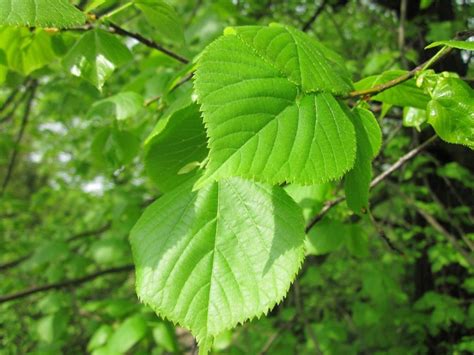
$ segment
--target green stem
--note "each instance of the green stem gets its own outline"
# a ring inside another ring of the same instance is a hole
[[[132,5],[133,5],[133,2],[131,1],[113,10],[107,14],[103,15],[100,19],[105,19],[109,18],[126,9]]]

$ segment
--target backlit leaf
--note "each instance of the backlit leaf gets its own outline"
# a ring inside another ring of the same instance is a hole
[[[299,208],[280,187],[274,187],[235,178],[209,184],[198,191],[192,191],[193,180],[164,195],[146,210],[131,232],[131,242],[136,266],[137,292],[141,300],[152,307],[159,315],[190,329],[195,336],[208,347],[210,338],[247,320],[266,313],[284,297],[303,260],[304,222]]]
[[[474,92],[466,83],[459,79],[451,77],[441,77],[437,83],[432,93],[432,99],[427,106],[428,121],[433,127],[438,135],[444,140],[450,143],[461,144],[474,149]]]
[[[132,55],[125,45],[124,45],[115,37],[100,29],[96,29],[83,34],[75,45],[65,56],[63,62],[64,67],[73,75],[80,77],[88,81],[101,90],[105,82],[110,76],[116,68],[126,63],[132,59]]]

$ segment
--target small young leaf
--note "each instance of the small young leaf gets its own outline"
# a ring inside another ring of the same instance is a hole
[[[419,132],[421,124],[423,124],[427,119],[426,110],[424,109],[420,109],[412,107],[405,107],[403,111],[403,125],[407,127],[415,127]]]
[[[474,42],[465,41],[453,40],[445,40],[443,41],[436,41],[425,47],[426,49],[441,46],[446,46],[454,48],[467,50],[472,51],[474,51]]]
[[[80,11],[66,0],[0,0],[0,25],[37,27],[46,27],[67,28],[84,24],[86,20],[86,16]]]
[[[131,92],[123,92],[97,102],[92,106],[88,113],[88,117],[98,116],[104,118],[115,118],[118,120],[123,120],[135,116],[143,107],[143,97],[137,93]]]
[[[371,163],[373,158],[377,155],[381,145],[382,137],[382,133],[377,121],[371,112],[367,110],[356,108],[354,111],[353,122],[355,127],[357,139],[357,151],[355,164],[353,169],[346,174],[344,186],[348,205],[355,213],[359,214],[363,213],[368,209],[369,201],[369,187],[372,176],[372,168]]]
[[[126,63],[132,59],[132,55],[126,46],[121,43],[116,37],[100,29],[97,29],[83,34],[78,41],[65,56],[63,60],[64,67],[74,75],[85,79],[101,90],[105,82],[117,67]]]
[[[428,123],[432,125],[438,135],[446,142],[465,145],[474,150],[474,92],[466,83],[459,79],[452,77],[440,77],[432,93],[432,99],[427,106]]]
[[[154,309],[159,315],[191,330],[198,340],[207,344],[211,338],[249,319],[265,314],[284,297],[304,258],[304,223],[301,211],[294,201],[279,187],[274,187],[235,178],[209,184],[199,191],[192,191],[193,181],[189,181],[164,195],[146,210],[131,232],[131,242],[136,267],[137,291],[139,298]]]

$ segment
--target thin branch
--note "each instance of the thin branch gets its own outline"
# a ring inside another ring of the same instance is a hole
[[[401,60],[404,68],[407,68],[407,62],[405,54],[406,51],[405,46],[405,25],[407,10],[407,4],[408,0],[401,0],[400,5],[400,20],[398,32],[398,45],[399,47]]]
[[[370,219],[379,236],[383,239],[389,248],[394,251],[401,255],[404,255],[403,251],[402,251],[396,247],[386,234],[384,229],[377,221],[369,209],[368,214]]]
[[[68,238],[67,241],[69,242],[84,238],[101,234],[105,232],[111,228],[112,224],[111,222],[107,222],[107,223],[100,227],[96,229],[87,231],[81,232]]]
[[[402,167],[406,163],[422,152],[422,151],[437,139],[437,136],[433,136],[427,140],[419,146],[410,151],[398,160],[385,171],[379,175],[371,181],[370,188],[373,188],[389,176],[394,172]],[[345,195],[329,201],[328,201],[320,212],[311,219],[308,223],[305,230],[307,234],[314,226],[317,223],[334,207],[346,199]]]
[[[14,101],[17,95],[20,91],[20,87],[16,88],[15,88],[6,99],[2,105],[0,107],[0,113],[1,113],[7,109],[10,104]]]
[[[56,290],[73,286],[78,286],[87,282],[103,276],[116,273],[120,273],[132,271],[134,268],[134,266],[130,264],[128,265],[102,270],[79,278],[66,280],[60,282],[33,287],[14,293],[5,295],[0,297],[0,304],[6,302],[23,298],[34,294],[51,290]]]
[[[111,222],[107,222],[107,223],[97,229],[85,231],[71,236],[65,241],[70,242],[85,238],[101,234],[105,232],[111,228],[112,224]],[[30,253],[15,260],[7,262],[3,264],[0,264],[0,271],[4,271],[12,268],[17,266],[31,257],[34,253]]]
[[[457,240],[457,238],[447,231],[436,219],[436,218],[426,211],[418,206],[411,198],[406,195],[398,188],[398,191],[408,204],[414,207],[418,214],[434,229],[438,232],[442,234],[453,247],[465,260],[471,267],[474,267],[474,259],[471,254],[464,250]]]
[[[25,130],[28,123],[29,118],[31,111],[32,105],[35,95],[37,83],[35,81],[30,88],[30,95],[26,104],[25,110],[19,131],[15,142],[15,146],[7,168],[7,172],[4,178],[0,192],[0,196],[3,195],[10,181],[14,168],[19,151],[21,141],[24,135]]]
[[[429,68],[452,52],[453,48],[445,46],[440,50],[430,59],[404,74],[394,79],[382,84],[377,85],[369,89],[357,90],[351,92],[344,98],[367,97],[373,96],[402,83],[414,77],[417,73]],[[474,35],[474,31],[465,31],[459,33],[456,37],[456,39],[462,40]]]
[[[320,4],[315,10],[312,16],[306,21],[302,27],[302,31],[305,32],[307,32],[311,27],[314,22],[324,9],[327,3],[327,0],[323,0]]]
[[[166,48],[154,41],[150,39],[143,37],[141,34],[128,31],[123,28],[112,22],[108,22],[110,27],[109,32],[122,36],[128,37],[132,38],[149,47],[157,50],[167,55],[184,64],[188,64],[190,60]]]
[[[395,163],[391,166],[385,171],[372,180],[370,187],[371,189],[377,185],[386,178],[405,164],[405,163],[413,158],[423,151],[427,147],[437,140],[437,136],[435,135],[428,139],[423,143],[409,152],[403,156]]]
[[[15,267],[25,261],[33,255],[32,253],[25,255],[17,259],[0,265],[0,271],[4,271]]]

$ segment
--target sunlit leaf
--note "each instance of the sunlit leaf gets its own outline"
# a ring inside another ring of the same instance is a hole
[[[105,82],[111,75],[116,68],[126,63],[132,59],[132,55],[125,45],[124,45],[115,37],[100,29],[97,29],[84,33],[63,59],[63,65],[71,74],[85,79],[101,90]]]
[[[299,208],[281,188],[251,182],[235,178],[210,184],[198,191],[192,192],[192,180],[165,195],[147,209],[131,232],[131,240],[136,267],[137,292],[141,300],[152,307],[159,315],[190,329],[199,341],[204,341],[249,319],[266,313],[284,297],[303,260],[304,221]]]
[[[0,0],[0,25],[22,26],[35,27],[48,27],[67,28],[84,24],[86,20],[86,16],[80,11],[66,0]]]

